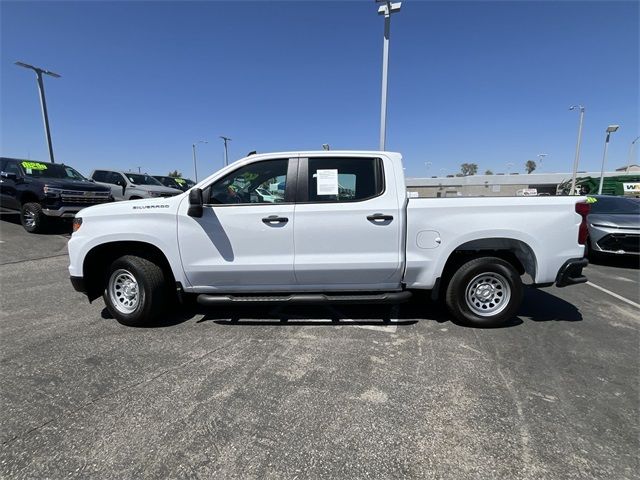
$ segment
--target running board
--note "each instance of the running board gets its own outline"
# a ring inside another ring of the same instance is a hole
[[[373,304],[400,303],[408,301],[413,294],[409,291],[402,291],[400,292],[388,292],[376,294],[324,294],[306,293],[282,295],[269,295],[241,296],[213,294],[198,294],[197,301],[200,305],[209,306],[248,303],[266,303],[303,304],[332,303],[357,304]]]

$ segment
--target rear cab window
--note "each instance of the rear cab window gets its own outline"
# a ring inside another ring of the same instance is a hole
[[[307,181],[305,186],[306,196],[303,191],[300,196],[300,200],[316,203],[335,203],[364,201],[381,195],[384,191],[384,176],[382,160],[378,158],[359,158],[321,157],[321,158],[308,158],[308,168]]]

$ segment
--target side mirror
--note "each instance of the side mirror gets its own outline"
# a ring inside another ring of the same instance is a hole
[[[2,171],[4,172],[0,172],[0,177],[16,181],[17,179],[17,174],[14,172],[6,172]]]
[[[188,210],[187,215],[193,217],[202,217],[203,213],[203,196],[201,188],[194,188],[189,191],[189,206]]]

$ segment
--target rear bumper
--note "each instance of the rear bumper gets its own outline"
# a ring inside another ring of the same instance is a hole
[[[576,259],[571,259],[565,262],[558,272],[555,283],[556,287],[563,287],[587,282],[587,278],[582,273],[582,269],[588,265],[588,260],[585,258],[574,258]]]
[[[73,287],[76,291],[87,294],[86,286],[83,277],[70,276],[70,280]]]

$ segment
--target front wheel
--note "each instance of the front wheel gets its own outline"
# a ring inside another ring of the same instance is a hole
[[[447,307],[457,320],[467,325],[479,327],[495,327],[500,325],[515,316],[521,304],[523,295],[523,288],[520,276],[511,264],[497,257],[481,257],[469,261],[461,266],[451,279],[446,292],[446,299]]]
[[[24,204],[21,209],[21,214],[20,216],[21,222],[25,230],[30,233],[41,233],[45,231],[46,225],[46,217],[42,211],[40,203],[30,202]]]
[[[108,310],[119,323],[129,326],[145,326],[151,324],[162,313],[166,306],[166,300],[170,297],[167,292],[167,285],[163,270],[155,263],[145,258],[129,255],[116,259],[111,265],[109,269],[107,284],[103,297]]]

